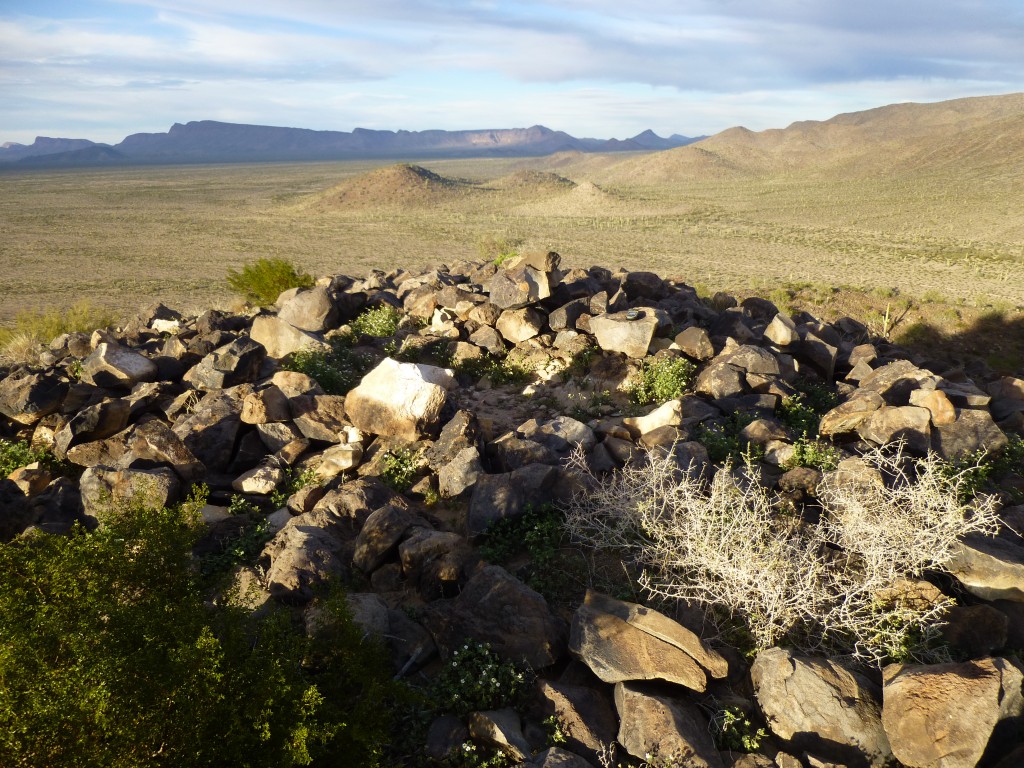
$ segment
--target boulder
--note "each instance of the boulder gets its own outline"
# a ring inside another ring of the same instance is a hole
[[[496,323],[495,327],[505,341],[514,345],[535,337],[541,332],[545,325],[546,319],[542,313],[532,307],[525,307],[518,309],[508,309],[501,314]]]
[[[797,749],[832,758],[853,768],[866,765],[881,768],[891,761],[892,753],[882,722],[881,692],[878,686],[829,659],[797,656],[782,648],[770,648],[758,654],[751,669],[751,675],[757,700],[773,733]]]
[[[131,404],[126,400],[117,398],[104,400],[79,410],[55,435],[53,448],[57,457],[64,457],[71,446],[75,444],[108,438],[123,430],[127,426]]]
[[[319,394],[315,395],[302,395],[291,398],[289,402],[293,424],[303,437],[321,442],[336,443],[346,438],[345,430],[349,425],[346,419],[346,400],[345,396]]]
[[[102,342],[82,362],[82,380],[100,387],[129,389],[139,382],[156,380],[158,373],[158,367],[152,360],[135,351],[111,342]]]
[[[299,351],[327,351],[331,348],[318,334],[296,327],[279,316],[269,315],[260,315],[254,319],[250,333],[250,338],[264,347],[268,356],[275,359],[280,359]]]
[[[376,510],[369,515],[355,541],[355,551],[353,557],[353,565],[364,573],[369,574],[378,568],[396,549],[403,535],[413,526],[427,527],[427,523],[416,515],[401,507],[387,505]]]
[[[533,768],[594,768],[595,764],[572,752],[558,747],[550,747],[536,755],[529,765]]]
[[[674,343],[689,357],[699,361],[709,360],[716,354],[709,335],[706,330],[697,326],[691,326],[684,329],[674,337]]]
[[[212,392],[202,399],[191,414],[177,420],[172,428],[175,435],[180,439],[187,450],[211,472],[225,471],[233,458],[236,438],[240,427],[240,404],[237,398],[226,392]]]
[[[1023,676],[1020,669],[1009,661],[1001,658],[987,658],[969,662],[931,665],[889,665],[883,671],[884,682],[883,693],[884,701],[882,721],[894,755],[903,764],[913,768],[940,766],[944,768],[974,768],[983,756],[998,725],[1003,719],[1019,717],[1024,710],[1021,689]]]
[[[265,462],[243,473],[232,481],[232,487],[236,492],[263,495],[271,494],[284,478],[284,470],[274,462]]]
[[[289,421],[292,417],[289,405],[289,399],[280,388],[274,385],[270,385],[247,395],[243,398],[240,418],[243,423],[252,424],[260,424]]]
[[[931,447],[941,457],[948,460],[957,458],[980,451],[997,452],[1003,449],[1008,443],[1008,438],[996,424],[988,410],[966,409],[956,409],[954,422],[938,424],[931,432]]]
[[[58,410],[68,392],[68,383],[51,374],[22,372],[7,375],[0,379],[0,413],[17,423],[24,425],[33,425],[46,416]]]
[[[901,440],[905,442],[907,450],[918,455],[926,454],[931,446],[930,412],[925,408],[914,406],[883,406],[869,415],[858,427],[857,432],[862,438],[878,445],[884,445]]]
[[[438,493],[445,498],[454,498],[473,487],[479,478],[484,472],[479,451],[474,445],[458,451],[453,457],[438,470]]]
[[[684,765],[688,768],[723,768],[723,763],[712,739],[707,720],[696,706],[688,701],[652,693],[640,684],[621,682],[615,685],[615,703],[620,719],[618,741],[630,755],[645,760],[664,761],[669,764]]]
[[[219,347],[207,355],[185,375],[185,379],[198,389],[209,390],[223,389],[256,380],[267,354],[265,347],[252,339],[245,337],[241,337],[229,343]]]
[[[367,433],[413,441],[432,432],[437,428],[442,409],[447,401],[447,391],[457,384],[450,371],[432,366],[410,363],[403,363],[387,358],[365,376],[357,387],[350,391],[345,400],[345,410],[353,425]]]
[[[117,469],[112,467],[94,466],[86,469],[79,481],[82,503],[85,513],[102,521],[108,512],[127,505],[139,504],[149,509],[158,509],[174,503],[179,499],[180,484],[173,472],[167,468],[149,470],[135,469]]]
[[[500,751],[515,760],[520,761],[524,760],[532,754],[532,750],[523,733],[520,719],[515,710],[507,708],[499,710],[480,711],[471,713],[468,724],[470,736],[490,749]]]
[[[783,348],[788,347],[798,341],[799,337],[794,321],[788,316],[782,313],[776,314],[763,333],[764,337],[777,347]]]
[[[524,308],[550,296],[551,292],[547,273],[527,265],[525,265],[509,270],[499,270],[491,280],[489,287],[490,302],[497,307],[504,310]]]
[[[986,537],[979,534],[970,534],[954,546],[951,560],[947,565],[949,570],[969,592],[984,600],[1007,600],[1024,603],[1024,547],[1002,538]]]
[[[280,319],[301,330],[315,332],[319,332],[337,327],[338,317],[338,312],[327,286],[319,285],[307,290],[301,290],[281,305],[278,315]]]
[[[856,431],[870,416],[885,405],[885,401],[878,393],[869,391],[862,392],[858,391],[846,401],[840,404],[823,415],[820,421],[819,432],[822,436],[828,436]]]
[[[598,346],[604,351],[622,353],[631,358],[639,359],[646,356],[659,323],[654,310],[649,308],[642,308],[623,312],[599,315],[590,319],[590,331],[595,336]]]
[[[537,683],[538,698],[542,714],[546,717],[555,717],[566,738],[565,748],[581,756],[597,764],[602,749],[615,741],[618,724],[616,714],[611,704],[602,693],[588,686],[569,683],[542,680]]]
[[[343,541],[331,531],[317,525],[307,524],[305,514],[292,519],[264,548],[260,559],[270,561],[266,573],[266,582],[271,595],[278,600],[290,604],[306,604],[313,598],[316,589],[330,580],[347,574],[347,568],[343,555]]]
[[[590,668],[598,678],[607,683],[615,683],[626,680],[666,680],[700,692],[705,690],[708,679],[702,664],[710,666],[716,676],[723,677],[727,672],[727,663],[722,657],[703,644],[693,633],[661,614],[639,605],[623,602],[588,590],[584,604],[578,608],[573,620],[569,646],[570,651]]]
[[[547,668],[563,657],[565,648],[564,627],[551,611],[543,597],[498,566],[488,565],[476,570],[457,598],[433,601],[424,608],[424,623],[441,649],[448,655],[459,645],[470,639],[489,644],[493,650],[505,659],[526,663],[535,669]]]

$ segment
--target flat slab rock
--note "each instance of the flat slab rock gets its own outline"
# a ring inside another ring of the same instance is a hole
[[[896,758],[911,768],[938,766],[942,768],[973,768],[983,756],[997,726],[1002,720],[1020,716],[1024,709],[1021,691],[1022,671],[1010,661],[1000,658],[987,658],[969,662],[934,665],[890,665],[884,669],[884,696],[883,723]]]
[[[881,768],[891,762],[892,751],[882,724],[881,690],[876,685],[827,658],[794,656],[789,650],[771,648],[759,653],[751,669],[751,676],[758,702],[773,733],[784,741],[791,741],[794,747],[834,759],[849,766],[873,766]]]
[[[624,602],[590,591],[574,616],[570,637],[570,651],[581,660],[605,683],[615,683],[630,680],[666,680],[700,692],[706,690],[708,673],[715,677],[725,677],[728,673],[728,665],[725,659],[707,646],[692,632],[660,613],[636,604]]]

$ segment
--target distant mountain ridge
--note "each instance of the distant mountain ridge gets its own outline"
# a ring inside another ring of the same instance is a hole
[[[195,121],[185,124],[175,123],[167,133],[136,133],[113,146],[80,139],[55,139],[39,136],[32,145],[10,144],[0,147],[0,164],[16,163],[20,166],[63,166],[116,164],[302,161],[403,157],[533,156],[565,151],[600,152],[661,150],[684,146],[705,137],[687,137],[676,134],[665,139],[648,130],[626,140],[579,138],[538,125],[523,129],[388,131],[357,128],[350,132],[238,124],[210,121]]]

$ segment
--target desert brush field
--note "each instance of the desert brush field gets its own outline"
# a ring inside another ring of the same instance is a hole
[[[314,275],[421,267],[465,259],[492,258],[507,250],[552,249],[570,266],[609,265],[681,277],[708,297],[718,291],[764,295],[788,310],[806,307],[826,315],[849,311],[885,336],[924,322],[949,334],[991,312],[1017,317],[1024,302],[1024,156],[1019,105],[1009,96],[936,105],[899,105],[756,134],[737,127],[685,148],[646,154],[563,153],[540,158],[199,166],[164,166],[1,173],[0,178],[0,324],[10,325],[19,312],[64,307],[82,300],[124,315],[153,299],[188,310],[231,303],[225,273],[260,257],[284,257]]]

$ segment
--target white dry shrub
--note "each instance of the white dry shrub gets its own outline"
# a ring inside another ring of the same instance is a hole
[[[891,597],[895,586],[928,570],[945,570],[957,539],[970,532],[994,533],[997,517],[993,498],[979,498],[966,505],[959,502],[965,475],[946,474],[939,459],[908,460],[899,448],[891,457],[877,451],[865,457],[866,464],[889,478],[887,484],[825,483],[818,493],[824,510],[817,525],[782,515],[752,469],[720,468],[708,482],[695,473],[682,473],[669,454],[653,454],[602,480],[592,476],[582,455],[574,456],[570,467],[583,478],[589,491],[576,497],[566,510],[569,531],[577,540],[596,547],[616,547],[641,568],[641,584],[652,596],[691,601],[725,611],[744,622],[758,649],[770,647],[784,638],[804,652],[821,649],[877,661],[888,658],[927,658],[927,644],[947,604]]]

